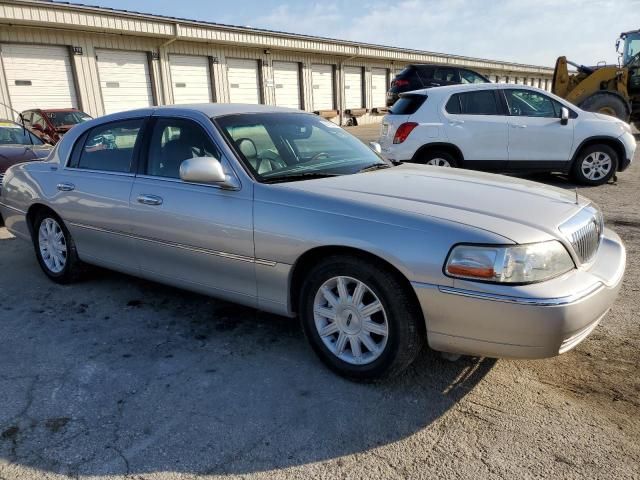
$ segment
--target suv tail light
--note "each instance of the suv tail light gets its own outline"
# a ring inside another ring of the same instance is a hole
[[[393,141],[394,144],[400,144],[404,142],[412,131],[418,126],[418,123],[412,122],[407,122],[400,125],[396,131]]]
[[[409,86],[410,83],[409,80],[403,79],[396,79],[392,82],[392,86],[399,87],[404,87]]]

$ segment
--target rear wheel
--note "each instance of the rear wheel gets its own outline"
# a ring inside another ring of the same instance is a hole
[[[630,112],[628,104],[620,97],[611,93],[604,92],[600,92],[592,95],[581,103],[579,107],[584,110],[608,115],[616,117],[626,122],[629,122]]]
[[[413,362],[420,350],[424,340],[424,333],[421,327],[422,316],[403,285],[396,275],[359,257],[336,255],[327,258],[311,270],[302,288],[299,310],[304,331],[315,352],[326,365],[338,374],[356,380],[370,381],[380,379],[400,372]]]
[[[33,239],[36,256],[43,271],[53,281],[64,284],[69,283],[77,279],[80,273],[81,265],[77,255],[75,244],[68,230],[60,218],[51,211],[44,211],[37,214],[33,226]]]
[[[586,185],[601,185],[607,183],[617,170],[618,164],[618,157],[615,151],[611,147],[602,144],[598,144],[587,147],[580,152],[573,166],[573,176],[577,182]]]
[[[458,166],[457,158],[450,153],[445,151],[432,151],[420,156],[419,163],[427,165],[454,168]]]

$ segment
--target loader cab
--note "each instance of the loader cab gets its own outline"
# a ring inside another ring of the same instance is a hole
[[[628,68],[629,73],[628,90],[631,95],[636,96],[640,93],[640,30],[637,31],[622,33],[616,45],[618,51],[621,56],[622,65]]]

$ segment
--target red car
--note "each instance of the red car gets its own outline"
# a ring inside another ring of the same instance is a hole
[[[21,114],[25,124],[29,128],[44,141],[55,145],[66,132],[75,125],[92,119],[92,117],[85,113],[76,109],[71,108],[67,109],[34,109],[25,111]]]

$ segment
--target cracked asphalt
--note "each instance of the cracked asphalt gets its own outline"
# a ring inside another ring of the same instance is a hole
[[[49,282],[39,270],[31,246],[0,232],[0,479],[126,478],[141,479],[242,478],[325,479],[416,478],[640,478],[640,271],[640,166],[637,162],[613,184],[580,191],[603,206],[608,224],[620,234],[628,247],[628,271],[619,299],[603,323],[575,350],[557,358],[539,361],[514,361],[464,358],[452,363],[427,350],[406,374],[380,385],[363,385],[347,382],[326,370],[308,348],[297,322],[104,270],[96,270],[80,284],[59,286]],[[567,188],[574,188],[560,176],[540,175],[531,178]],[[364,139],[376,137],[377,127],[359,127],[354,131]]]

